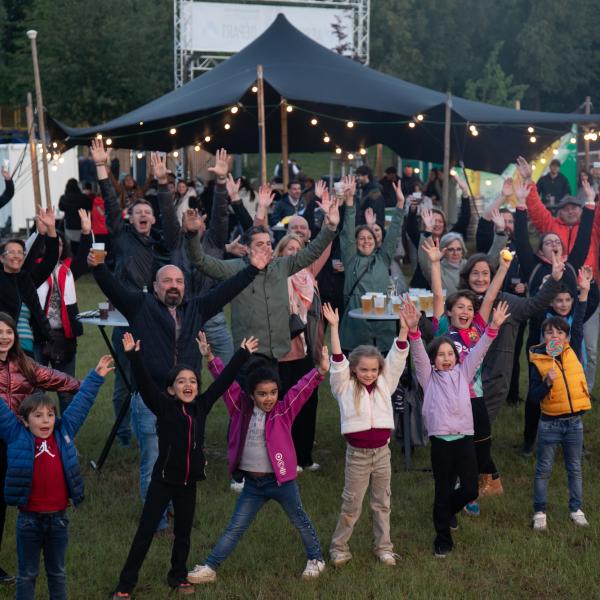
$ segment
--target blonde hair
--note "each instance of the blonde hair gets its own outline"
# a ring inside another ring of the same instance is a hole
[[[290,241],[297,241],[302,249],[305,245],[304,240],[298,235],[294,233],[288,233],[280,239],[275,248],[273,253],[274,257],[281,257],[286,247]]]
[[[349,366],[351,377],[354,381],[354,394],[353,398],[356,412],[360,415],[360,398],[363,384],[357,379],[355,371],[356,368],[361,359],[366,358],[376,358],[378,361],[379,371],[378,378],[381,376],[385,366],[384,358],[380,351],[374,346],[370,345],[359,345],[348,355]],[[375,389],[378,389],[378,379],[376,379],[374,385]]]

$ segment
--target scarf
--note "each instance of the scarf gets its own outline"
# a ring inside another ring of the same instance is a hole
[[[305,324],[307,321],[307,313],[313,301],[315,281],[309,270],[305,268],[289,277],[288,280],[288,286],[289,306],[290,312],[298,315]]]
[[[40,304],[44,309],[45,314],[48,314],[51,295],[55,276],[59,287],[61,302],[61,316],[65,338],[70,339],[74,338],[75,336],[72,330],[71,324],[67,310],[67,306],[75,304],[77,300],[76,296],[75,283],[70,267],[72,259],[68,258],[56,266],[51,276],[37,288]]]

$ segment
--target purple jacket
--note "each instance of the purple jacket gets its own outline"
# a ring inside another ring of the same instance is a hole
[[[275,476],[279,485],[297,478],[297,459],[291,433],[292,424],[301,409],[324,378],[316,369],[312,369],[294,385],[267,415],[265,426],[265,439],[268,453]],[[223,396],[231,420],[228,437],[228,466],[230,478],[234,475],[239,466],[254,405],[252,400],[235,381]],[[216,378],[224,368],[220,359],[216,358],[208,364],[211,374]]]
[[[417,338],[409,333],[412,357],[416,372],[417,379],[424,392],[424,400],[422,412],[426,428],[429,436],[453,435],[473,435],[474,431],[469,385],[490,346],[497,335],[497,331],[488,327],[483,335],[462,363],[457,364],[454,368],[448,371],[438,371],[432,365],[425,349],[419,333]]]

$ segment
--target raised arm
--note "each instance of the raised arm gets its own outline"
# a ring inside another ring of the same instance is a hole
[[[213,202],[209,224],[205,236],[204,243],[210,243],[213,248],[224,251],[228,236],[229,214],[228,192],[225,183],[218,183],[215,186],[213,193]]]
[[[595,213],[595,206],[592,198],[592,204],[587,203],[583,209],[576,239],[568,256],[568,261],[576,271],[585,263],[589,251],[592,238],[592,232]]]
[[[123,226],[121,215],[121,210],[116,195],[120,193],[120,187],[117,181],[112,183],[109,179],[109,173],[112,177],[112,174],[108,168],[109,154],[104,148],[103,141],[98,139],[91,140],[90,153],[95,163],[101,193],[105,206],[105,210],[106,224],[109,231],[112,235],[118,234]]]
[[[425,389],[429,382],[432,371],[432,366],[423,344],[421,337],[421,333],[418,327],[420,317],[420,313],[411,301],[408,301],[401,310],[401,314],[408,329],[408,338],[410,342],[411,352],[416,376],[420,385]]]
[[[435,241],[432,237],[424,238],[419,250],[419,261],[423,258],[423,262],[429,261],[431,288],[434,296],[433,303],[433,317],[439,321],[445,311],[443,295],[441,265],[441,261],[447,249],[439,250],[439,241]]]
[[[87,263],[87,257],[93,242],[93,236],[91,230],[91,220],[90,213],[82,208],[78,210],[81,222],[81,236],[77,251],[70,265],[70,269],[75,280],[79,279],[83,275],[89,272],[89,269]]]
[[[527,221],[528,213],[526,207],[518,206],[515,212],[514,221],[515,225],[513,241],[521,272],[525,281],[528,282],[536,264],[536,257],[529,241],[529,235],[527,225]]]
[[[498,294],[501,290],[507,273],[510,267],[512,260],[500,256],[498,268],[488,288],[478,311],[484,322],[487,323],[489,319],[494,303]]]
[[[391,223],[387,231],[381,247],[381,252],[385,259],[387,265],[389,266],[395,253],[398,242],[400,240],[402,232],[402,226],[404,219],[404,208],[402,203],[402,206],[397,205],[393,215]]]
[[[14,187],[14,183],[11,177],[10,172],[3,168],[1,174],[5,181],[5,188],[4,192],[0,196],[0,209],[6,205],[10,201],[14,195],[15,188]]]
[[[151,159],[152,170],[157,180],[158,186],[157,195],[158,205],[162,222],[163,238],[165,246],[169,251],[175,250],[181,242],[182,229],[177,216],[177,212],[173,198],[168,188],[168,176],[166,162],[166,157],[161,157],[157,152],[151,152]]]
[[[58,262],[58,239],[55,227],[55,217],[52,209],[47,210],[39,208],[37,218],[38,223],[45,233],[44,239],[45,245],[45,251],[40,262],[34,263],[29,270],[31,277],[36,288],[40,286],[53,272]]]

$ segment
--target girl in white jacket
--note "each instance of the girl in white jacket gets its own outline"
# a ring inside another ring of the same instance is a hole
[[[328,304],[323,305],[323,314],[330,325],[332,352],[330,375],[331,392],[339,404],[341,420],[341,431],[348,443],[346,453],[344,489],[342,495],[342,508],[331,543],[330,554],[332,563],[336,568],[344,565],[352,558],[348,543],[361,511],[364,496],[370,483],[370,505],[373,513],[374,553],[383,564],[393,566],[397,563],[390,536],[391,482],[391,453],[388,445],[394,424],[391,398],[405,366],[409,350],[407,340],[408,329],[402,320],[399,337],[395,339],[385,360],[375,346],[361,345],[354,349],[347,359],[342,353],[339,335],[339,314]]]

